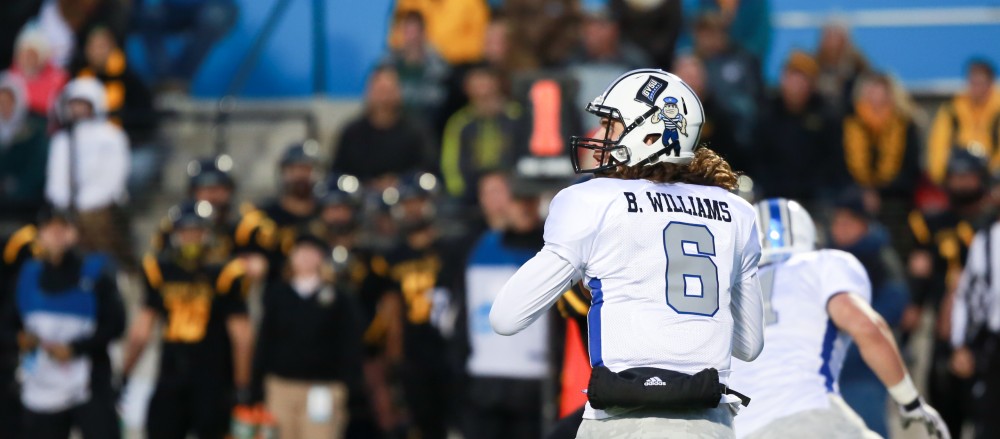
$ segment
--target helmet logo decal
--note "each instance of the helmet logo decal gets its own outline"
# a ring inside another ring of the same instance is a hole
[[[651,118],[652,123],[664,122],[664,130],[660,140],[665,147],[667,155],[680,156],[681,148],[679,140],[680,135],[688,136],[687,129],[687,120],[678,107],[678,99],[672,96],[663,97],[664,106]],[[686,101],[682,105],[684,106],[686,115]]]
[[[650,76],[647,80],[644,86],[639,89],[635,97],[636,101],[642,102],[650,106],[656,106],[656,101],[659,96],[667,86],[667,82],[653,76]]]

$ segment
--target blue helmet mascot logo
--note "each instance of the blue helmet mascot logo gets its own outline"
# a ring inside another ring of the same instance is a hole
[[[683,135],[687,138],[687,121],[678,106],[678,99],[671,96],[667,96],[663,98],[664,105],[651,119],[652,123],[657,123],[661,121],[664,123],[664,130],[661,139],[662,144],[667,148],[666,154],[680,156],[680,149],[679,136]],[[686,102],[684,106],[686,108]]]

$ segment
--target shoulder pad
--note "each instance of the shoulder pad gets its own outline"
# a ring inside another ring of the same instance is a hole
[[[150,285],[154,288],[158,288],[162,285],[163,281],[162,273],[157,259],[153,254],[148,254],[144,256],[142,263],[143,270]]]
[[[17,230],[10,238],[3,250],[3,262],[6,264],[13,264],[24,247],[34,242],[37,237],[37,228],[33,225],[26,225]]]
[[[372,258],[371,265],[372,272],[379,276],[383,276],[387,275],[389,268],[389,263],[384,257],[380,256],[376,256]]]
[[[917,210],[912,210],[908,216],[908,220],[911,231],[919,243],[926,244],[930,242],[931,234],[927,222],[922,213]]]
[[[261,223],[266,219],[266,215],[261,210],[253,210],[253,211],[246,213],[240,220],[236,228],[234,240],[237,245],[243,246],[247,245],[253,232],[260,227]]]
[[[588,314],[590,306],[588,302],[578,293],[574,287],[564,292],[562,297],[569,306],[573,313],[578,315],[585,316]]]
[[[960,221],[956,227],[956,232],[958,236],[966,248],[970,246],[975,235],[976,231],[968,222],[964,221]]]
[[[216,289],[219,294],[226,294],[231,289],[233,282],[234,282],[245,274],[246,270],[244,264],[239,260],[233,260],[225,265],[218,276],[216,284]]]

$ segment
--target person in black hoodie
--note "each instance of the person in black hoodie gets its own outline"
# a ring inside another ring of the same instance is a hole
[[[398,245],[372,258],[372,272],[376,277],[366,299],[375,301],[381,309],[374,318],[385,322],[385,360],[389,371],[398,370],[404,398],[411,422],[408,434],[428,439],[445,439],[454,409],[450,407],[455,374],[449,355],[449,346],[454,320],[451,313],[452,293],[461,265],[458,254],[464,246],[444,236],[436,221],[434,198],[437,183],[431,174],[414,173],[402,177],[398,186],[392,187],[383,192],[383,200],[397,201],[388,208],[400,231],[401,239]]]
[[[688,54],[679,56],[674,63],[671,71],[688,84],[701,100],[704,109],[705,119],[702,126],[699,143],[707,146],[725,158],[734,170],[741,171],[747,171],[750,150],[746,144],[738,143],[734,133],[734,124],[732,115],[723,108],[720,102],[720,98],[708,87],[709,81],[704,63],[696,56]]]
[[[7,72],[0,72],[0,228],[6,223],[22,223],[31,221],[36,217],[44,199],[46,168],[48,157],[48,139],[45,129],[46,121],[29,111],[26,85],[16,76]]]
[[[269,411],[274,415],[283,439],[343,438],[349,418],[349,401],[352,397],[356,400],[363,388],[362,368],[363,350],[360,311],[346,282],[333,282],[328,247],[322,239],[310,234],[300,234],[289,256],[286,279],[268,286],[263,299],[264,314],[260,328],[254,366],[253,380],[256,399],[264,399]]]
[[[123,333],[125,325],[125,311],[110,269],[110,260],[106,255],[81,253],[77,250],[78,232],[70,213],[47,208],[40,214],[38,237],[40,256],[26,261],[22,266],[16,284],[13,305],[7,307],[1,322],[4,345],[16,344],[22,354],[21,368],[23,375],[21,399],[23,405],[22,434],[28,439],[68,439],[72,428],[80,429],[84,439],[120,438],[112,381],[112,373],[108,350],[109,343]]]
[[[914,245],[908,257],[907,265],[913,300],[904,311],[901,324],[904,334],[911,337],[921,329],[924,312],[930,311],[935,315],[932,340],[928,340],[932,354],[927,379],[928,398],[936,407],[940,407],[942,416],[950,427],[952,436],[959,437],[963,426],[975,409],[971,395],[974,382],[970,377],[960,375],[948,364],[956,352],[950,342],[951,327],[947,323],[951,320],[955,288],[952,287],[961,276],[976,232],[988,227],[996,218],[995,209],[990,205],[988,163],[986,158],[964,149],[955,149],[949,158],[943,188],[947,196],[944,204],[935,205],[931,203],[910,213],[908,220]]]
[[[267,282],[280,279],[281,271],[290,250],[295,241],[297,231],[305,227],[316,218],[319,207],[314,191],[319,173],[318,145],[312,139],[299,143],[294,143],[285,149],[279,161],[279,191],[277,196],[265,200],[256,207],[246,202],[240,209],[242,215],[236,226],[234,240],[235,248],[256,253],[262,253],[266,255]],[[258,260],[254,265],[264,263]]]
[[[757,145],[750,153],[754,164],[752,176],[762,187],[763,197],[782,197],[795,199],[804,204],[807,210],[814,210],[813,203],[820,199],[829,200],[839,192],[838,185],[846,179],[846,170],[834,165],[843,163],[840,141],[841,123],[815,90],[815,81],[818,74],[818,66],[812,57],[799,50],[791,54],[786,62],[780,81],[779,91],[765,102],[755,137]]]
[[[365,185],[375,185],[382,188],[390,184],[393,177],[412,171],[433,166],[436,158],[430,141],[419,123],[410,119],[403,111],[402,96],[399,73],[392,66],[379,66],[370,73],[365,93],[363,112],[345,126],[335,146],[331,172],[353,174]]]

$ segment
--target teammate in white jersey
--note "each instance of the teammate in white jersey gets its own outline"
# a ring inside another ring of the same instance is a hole
[[[544,231],[545,247],[512,277],[495,300],[489,317],[495,331],[506,336],[521,331],[546,312],[574,280],[583,280],[594,298],[588,315],[590,360],[594,369],[588,393],[589,402],[577,438],[733,437],[732,419],[740,398],[725,393],[731,356],[752,362],[763,348],[763,304],[756,274],[760,251],[752,206],[730,192],[737,177],[723,159],[697,143],[704,116],[698,96],[676,76],[657,69],[630,71],[613,82],[586,110],[600,117],[605,137],[596,139],[573,137],[574,159],[581,148],[592,151],[597,166],[584,170],[579,160],[573,161],[577,172],[598,172],[604,176],[564,189],[552,200]],[[677,141],[662,142],[663,121],[653,119],[664,99],[676,103],[687,124]],[[704,394],[691,389],[712,389]]]
[[[753,397],[753,404],[741,411],[736,423],[736,435],[741,438],[846,438],[877,437],[839,396],[837,381],[846,352],[852,339],[857,343],[863,359],[885,385],[897,403],[905,426],[915,422],[924,424],[932,436],[949,438],[948,429],[936,410],[923,401],[906,370],[890,330],[880,315],[870,307],[871,285],[864,267],[853,255],[839,250],[815,250],[815,230],[811,217],[797,202],[781,199],[770,199],[756,203],[763,256],[759,273],[765,305],[765,351],[752,363],[734,362],[730,384]]]

